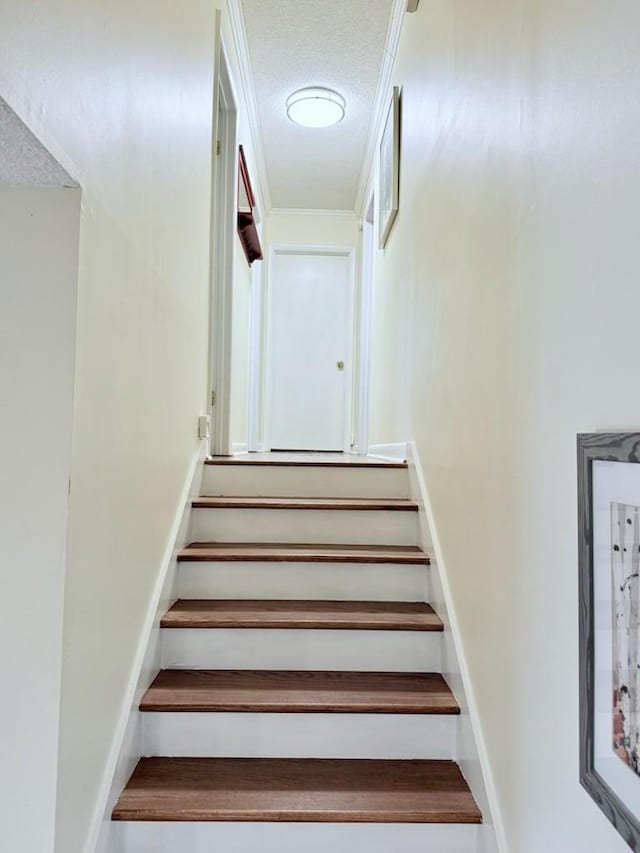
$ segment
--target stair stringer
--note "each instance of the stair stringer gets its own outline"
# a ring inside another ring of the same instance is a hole
[[[431,504],[416,444],[412,441],[407,443],[407,460],[409,467],[410,498],[418,503],[418,544],[431,558],[429,590],[429,602],[445,625],[442,643],[442,670],[462,709],[457,722],[457,761],[484,817],[484,824],[479,828],[477,853],[508,853],[501,817],[486,748],[480,725],[475,698],[461,641],[445,563],[436,528]]]

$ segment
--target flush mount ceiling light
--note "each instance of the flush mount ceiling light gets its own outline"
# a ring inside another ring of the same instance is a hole
[[[326,88],[312,87],[299,90],[290,95],[286,104],[288,117],[296,123],[305,127],[316,128],[326,128],[338,123],[345,117],[346,102],[343,96],[336,92]]]

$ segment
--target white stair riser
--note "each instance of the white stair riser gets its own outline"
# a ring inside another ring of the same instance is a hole
[[[479,830],[477,826],[453,825],[378,824],[214,823],[167,823],[125,822],[112,825],[112,847],[110,853],[304,853],[411,853],[475,853],[478,844]]]
[[[146,756],[201,757],[261,757],[306,758],[453,759],[455,755],[456,717],[448,715],[337,714],[215,713],[143,713],[142,718],[142,754]]]
[[[192,540],[197,541],[321,544],[411,545],[417,544],[417,512],[396,511],[241,509],[194,509],[192,515]]]
[[[285,600],[428,601],[429,566],[420,565],[281,563],[202,563],[181,563],[178,574],[179,597],[186,599],[278,599]]]
[[[292,629],[163,629],[162,634],[162,668],[167,669],[243,669],[432,672],[440,672],[442,634],[438,632],[383,631]]]
[[[254,466],[243,464],[234,465],[205,466],[202,488],[202,494],[208,496],[338,497],[355,498],[406,498],[409,490],[407,469],[346,467]]]

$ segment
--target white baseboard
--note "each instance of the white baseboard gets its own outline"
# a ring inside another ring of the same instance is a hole
[[[484,816],[484,822],[478,837],[478,853],[507,853],[507,845],[492,772],[489,764],[487,750],[479,719],[476,700],[460,635],[457,617],[451,594],[448,575],[437,531],[424,475],[415,443],[410,441],[407,446],[409,467],[410,497],[419,504],[418,523],[418,543],[432,558],[429,600],[445,625],[442,650],[443,660],[442,670],[461,707],[461,714],[458,721],[458,745],[456,758]]]
[[[249,446],[247,442],[232,442],[232,455],[245,454],[249,452]]]
[[[111,853],[111,813],[117,799],[141,755],[141,725],[138,707],[141,698],[161,668],[160,645],[160,618],[177,597],[175,592],[177,579],[177,552],[189,541],[191,506],[192,499],[200,494],[204,460],[208,452],[208,440],[201,440],[192,457],[166,545],[153,593],[150,599],[139,644],[134,657],[134,664],[110,750],[83,853]]]
[[[406,442],[398,442],[394,443],[369,445],[367,455],[393,462],[403,462],[407,460],[407,448],[408,446]]]

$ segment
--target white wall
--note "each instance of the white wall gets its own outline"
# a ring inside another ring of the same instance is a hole
[[[232,443],[237,449],[248,444],[249,371],[249,337],[251,310],[251,271],[239,240],[235,235],[232,322],[231,383],[231,405],[230,434]]]
[[[347,212],[327,212],[286,210],[272,209],[268,217],[268,244],[357,246],[359,241],[358,223],[355,213]]]
[[[142,634],[136,653],[138,669],[134,673],[128,713],[124,721],[124,736],[115,738],[107,770],[112,771],[115,762],[115,773],[108,772],[103,791],[96,804],[96,811],[89,842],[98,834],[95,851],[111,851],[117,843],[115,836],[117,832],[111,821],[111,811],[139,758],[141,747],[139,701],[160,669],[159,627],[162,616],[175,596],[176,563],[175,555],[191,538],[190,509],[192,498],[200,494],[200,482],[205,451],[202,445],[191,465],[179,504],[180,512],[174,520],[176,536],[169,539],[160,582],[148,604],[149,631]],[[248,354],[251,299],[251,272],[237,235],[234,218],[232,225],[231,335],[230,434],[236,450],[247,442],[248,379]],[[254,163],[254,148],[248,121],[248,111],[240,76],[226,4],[221,16],[221,31],[222,49],[226,65],[225,76],[231,89],[236,142],[243,145],[252,176],[254,193],[262,201],[263,186]],[[237,165],[237,150],[231,152],[234,170]]]
[[[214,3],[194,0],[185,7],[166,0],[141,0],[135,3],[59,0],[4,0],[0,36],[0,92],[83,188],[72,475],[65,613],[57,841],[58,853],[81,853],[125,693],[145,615],[189,465],[197,445],[197,417],[205,410],[208,310],[209,231],[214,22]],[[46,441],[37,450],[47,453]]]
[[[0,186],[0,398],[1,402],[0,501],[3,613],[0,623],[0,643],[3,649],[4,702],[0,703],[1,752],[0,811],[4,849],[36,853],[53,853],[54,846],[65,566],[73,400],[80,190],[52,187]]]
[[[637,107],[640,66],[637,44],[640,10],[632,1],[477,0],[422,0],[418,14],[407,16],[393,82],[403,85],[402,206],[386,252],[378,257],[375,388],[372,430],[380,441],[414,436],[422,459],[505,829],[509,853],[606,851],[620,853],[628,849],[578,783],[578,701],[576,495],[575,435],[578,431],[640,427],[640,404],[634,389],[640,356],[637,227],[640,211],[640,117]]]

